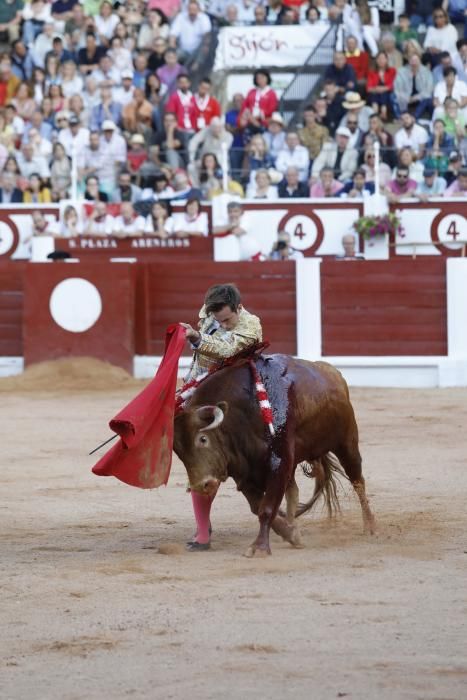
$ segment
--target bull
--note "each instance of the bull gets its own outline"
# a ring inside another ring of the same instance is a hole
[[[329,510],[337,505],[336,480],[339,471],[348,478],[359,498],[365,532],[374,533],[374,518],[367,499],[359,449],[358,430],[346,382],[338,370],[326,362],[310,362],[278,354],[256,358],[256,367],[267,390],[273,411],[274,435],[270,435],[266,428],[256,396],[254,382],[248,361],[244,360],[221,369],[207,377],[197,388],[175,420],[174,431],[174,450],[185,466],[189,478],[190,488],[204,494],[214,494],[220,483],[231,477],[246,498],[252,511],[259,518],[259,534],[246,552],[247,557],[271,554],[269,538],[271,528],[284,539],[296,547],[302,546],[295,518],[310,509],[321,495],[325,497]],[[314,493],[308,502],[300,504],[295,476],[296,466],[306,462],[305,473],[316,478]],[[279,508],[285,495],[286,513]]]

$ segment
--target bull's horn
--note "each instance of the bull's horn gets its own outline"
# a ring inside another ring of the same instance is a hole
[[[222,409],[218,406],[204,406],[197,409],[197,413],[201,414],[206,412],[207,408],[211,412],[213,417],[212,422],[205,427],[201,428],[202,431],[212,430],[216,428],[221,424],[224,419],[224,413]]]

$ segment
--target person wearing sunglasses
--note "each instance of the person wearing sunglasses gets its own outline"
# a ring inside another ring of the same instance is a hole
[[[456,28],[450,23],[448,13],[441,8],[436,8],[433,13],[433,25],[428,28],[423,46],[428,55],[433,68],[440,62],[440,55],[444,50],[454,55],[457,51],[456,44],[459,38]]]
[[[399,166],[396,171],[396,175],[394,179],[390,180],[385,189],[385,194],[387,195],[389,203],[397,203],[404,199],[414,197],[417,186],[417,182],[409,177],[409,169],[405,166]]]

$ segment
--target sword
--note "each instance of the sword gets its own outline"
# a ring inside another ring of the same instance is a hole
[[[91,455],[93,454],[104,446],[119,436],[116,434],[114,434],[114,435],[105,441],[103,442],[90,452],[89,455]]]

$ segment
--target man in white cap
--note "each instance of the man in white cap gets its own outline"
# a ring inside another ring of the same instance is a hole
[[[325,143],[320,153],[313,163],[312,170],[312,181],[316,182],[322,169],[326,167],[330,168],[334,171],[334,175],[339,181],[344,182],[351,180],[358,164],[358,151],[349,146],[351,135],[350,131],[347,127],[341,126],[336,131],[335,141]]]
[[[127,147],[125,139],[118,133],[115,123],[109,120],[105,120],[102,125],[100,144],[100,150],[102,154],[102,160],[99,175],[102,190],[109,195],[112,193],[116,185],[117,175],[126,163],[127,155]]]
[[[58,141],[62,144],[68,157],[77,157],[81,165],[83,157],[86,148],[89,144],[89,129],[80,126],[80,121],[77,115],[71,114],[68,120],[68,127],[61,130],[58,137]]]
[[[122,85],[113,89],[113,101],[123,106],[124,107],[133,101],[134,97],[133,72],[129,70],[124,70],[121,74]]]
[[[284,122],[283,118],[279,112],[273,112],[269,120],[267,130],[262,135],[268,148],[268,151],[275,163],[280,151],[285,145],[286,134],[284,128]]]

